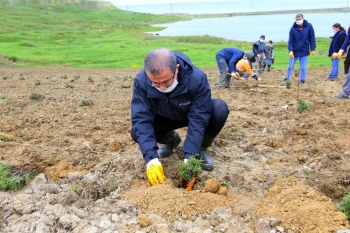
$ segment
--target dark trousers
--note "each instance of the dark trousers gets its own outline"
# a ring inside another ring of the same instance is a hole
[[[216,57],[217,62],[219,71],[220,73],[219,81],[218,86],[221,87],[229,87],[230,85],[231,75],[226,74],[231,71],[229,69],[229,65],[226,61],[224,56],[220,54],[217,54]],[[233,72],[232,70],[231,72]]]
[[[208,136],[216,137],[222,129],[225,123],[229,113],[228,105],[222,100],[218,99],[212,99],[212,114],[205,134],[210,135]],[[188,118],[184,119],[180,121],[173,121],[163,117],[156,116],[153,123],[155,136],[158,143],[166,134],[166,133],[174,130],[180,128],[187,127],[189,122],[188,123]],[[134,130],[131,131],[131,136],[136,143],[137,143]]]

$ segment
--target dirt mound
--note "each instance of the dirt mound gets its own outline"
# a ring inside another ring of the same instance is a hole
[[[161,216],[168,221],[173,222],[175,217],[180,217],[184,219],[188,219],[193,216],[195,216],[213,211],[215,208],[224,206],[229,208],[234,206],[236,199],[232,196],[226,196],[199,190],[191,191],[190,192],[183,189],[180,189],[173,184],[169,179],[162,185],[151,186],[142,181],[135,180],[131,187],[131,191],[124,194],[123,199],[134,204],[146,214],[155,213]]]
[[[339,211],[336,206],[328,197],[321,194],[298,180],[294,177],[283,178],[279,177],[263,199],[256,207],[255,210],[260,218],[267,218],[271,216],[275,217],[281,220],[281,225],[287,230],[292,230],[295,232],[307,233],[328,232],[335,232],[336,230],[350,227],[346,215]]]

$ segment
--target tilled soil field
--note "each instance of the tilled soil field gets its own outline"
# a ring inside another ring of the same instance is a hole
[[[345,215],[338,211],[336,205],[350,190],[350,100],[338,100],[331,96],[340,93],[344,75],[334,82],[324,82],[330,68],[309,68],[306,85],[298,87],[297,77],[292,77],[292,86],[289,90],[282,82],[286,71],[274,69],[261,75],[262,81],[251,80],[233,80],[234,88],[221,92],[217,86],[219,74],[217,68],[204,68],[212,88],[212,97],[225,100],[229,105],[230,113],[225,126],[209,150],[215,163],[214,171],[200,171],[194,191],[188,192],[179,188],[177,165],[183,158],[181,143],[172,156],[161,160],[167,178],[165,184],[150,187],[145,174],[145,164],[137,144],[132,141],[129,132],[131,128],[130,108],[133,80],[139,69],[81,69],[64,67],[42,68],[28,68],[1,66],[0,72],[0,163],[13,165],[20,171],[36,168],[41,174],[31,184],[16,192],[0,192],[0,232],[9,232],[271,232],[286,232],[325,233],[350,228]],[[215,178],[226,191],[218,193],[204,192],[205,182]],[[311,107],[301,113],[297,112],[297,99],[312,103]],[[186,129],[179,129],[179,133],[184,140]]]

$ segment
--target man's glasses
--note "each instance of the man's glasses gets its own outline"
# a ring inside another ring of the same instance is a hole
[[[159,83],[151,82],[153,81],[149,80],[150,84],[154,87],[159,88],[162,86],[166,86],[167,87],[171,85],[175,77],[175,72],[172,77],[172,78],[169,79],[163,82]]]

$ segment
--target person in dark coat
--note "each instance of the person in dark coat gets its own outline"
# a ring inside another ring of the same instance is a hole
[[[266,65],[267,67],[267,71],[269,72],[271,71],[271,67],[274,62],[274,46],[271,44],[273,44],[272,40],[270,40],[267,45],[266,48],[266,52],[265,50],[266,57],[265,57],[263,70],[265,71]]]
[[[289,63],[286,76],[284,80],[285,82],[290,80],[295,63],[299,58],[300,66],[300,77],[299,77],[301,85],[305,84],[307,68],[308,57],[310,54],[310,49],[313,56],[316,52],[316,42],[314,30],[312,24],[305,20],[302,14],[297,14],[295,18],[296,20],[292,26],[289,33],[288,47],[289,53]]]
[[[255,69],[258,69],[258,73],[262,73],[264,72],[263,67],[263,62],[266,57],[265,54],[266,48],[265,39],[265,35],[261,35],[259,40],[254,43],[253,46],[253,51],[255,58]]]
[[[216,53],[216,59],[219,71],[220,72],[219,83],[218,85],[221,90],[225,90],[226,88],[230,88],[232,87],[230,83],[231,79],[231,76],[236,77],[238,72],[236,68],[236,65],[239,60],[243,58],[244,54],[244,52],[238,49],[234,48],[224,48]]]
[[[326,79],[326,81],[332,81],[338,78],[338,67],[339,65],[338,52],[341,48],[344,42],[346,37],[346,33],[344,28],[338,23],[336,23],[332,26],[334,34],[334,35],[331,42],[328,55],[331,59],[332,69],[329,75]]]
[[[133,93],[131,103],[131,119],[132,123],[131,136],[134,141],[138,143],[141,151],[147,165],[147,177],[152,186],[163,182],[165,178],[162,165],[158,159],[170,156],[175,148],[180,144],[181,139],[175,129],[187,127],[187,135],[182,147],[184,154],[185,164],[189,157],[194,155],[198,159],[203,160],[202,167],[203,170],[212,170],[214,164],[208,153],[207,148],[211,146],[215,138],[219,133],[223,127],[229,114],[229,110],[227,105],[223,100],[211,98],[211,91],[206,74],[201,70],[193,65],[189,57],[179,52],[173,52],[164,48],[151,51],[146,56],[144,62],[144,67],[136,76],[133,86]],[[157,143],[162,143],[162,148],[158,147]]]
[[[344,69],[346,76],[345,80],[342,86],[342,91],[337,95],[332,96],[336,98],[350,100],[350,71],[349,73],[350,65],[350,54],[348,51],[346,58],[344,62]],[[341,48],[338,53],[338,59],[341,60],[342,58],[343,53],[347,51],[347,48],[350,44],[350,26],[349,24],[348,32],[347,36]]]

